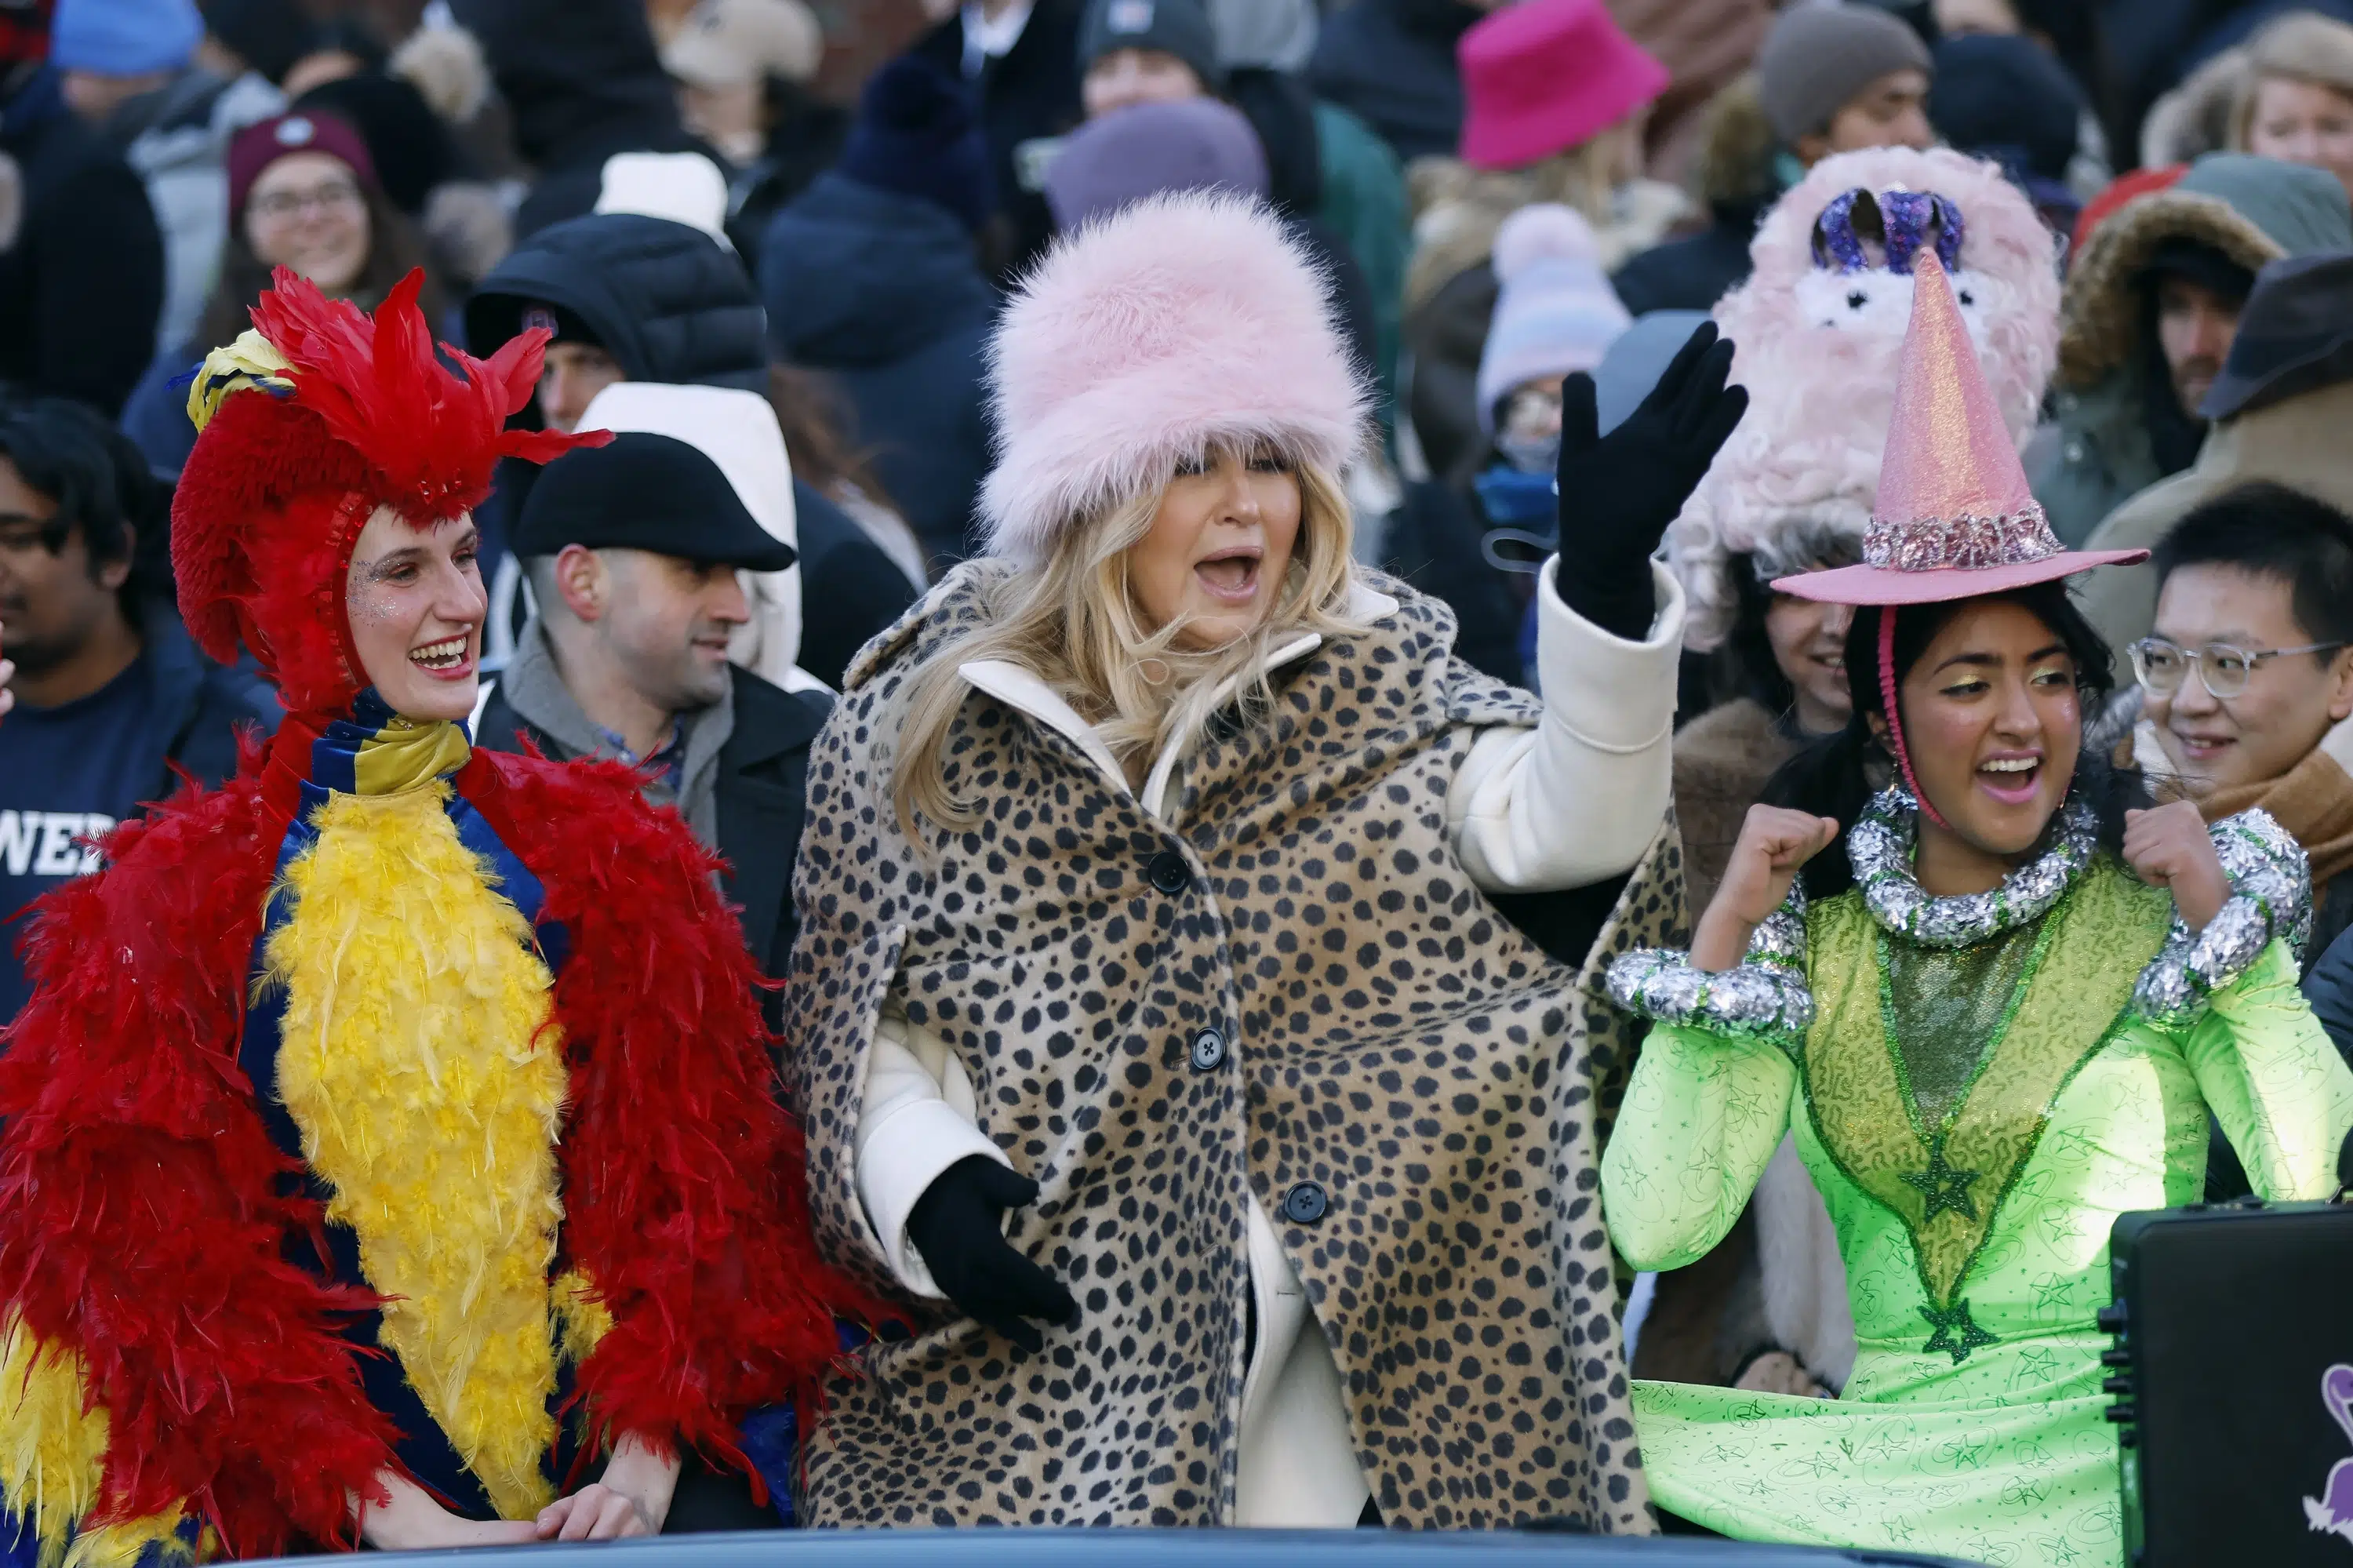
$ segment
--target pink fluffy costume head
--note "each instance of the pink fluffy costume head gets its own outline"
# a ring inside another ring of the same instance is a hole
[[[2017,444],[2031,433],[2057,355],[2059,286],[2056,242],[2023,194],[1993,164],[1951,151],[1883,148],[1823,159],[1768,212],[1752,244],[1753,276],[1720,301],[1713,314],[1738,347],[1731,378],[1749,388],[1750,410],[1667,535],[1669,561],[1690,599],[1687,638],[1694,648],[1713,648],[1729,630],[1736,602],[1726,573],[1731,555],[1754,554],[1767,577],[1807,569],[1825,540],[1860,546],[1876,493],[1914,291],[1913,260],[1925,250],[1942,260],[2002,423]]]
[[[1272,446],[1298,463],[1338,472],[1356,450],[1367,410],[1363,385],[1336,333],[1323,277],[1262,203],[1228,195],[1198,191],[1148,198],[1066,237],[1026,280],[1002,315],[989,351],[997,461],[978,499],[990,553],[1036,567],[1082,524],[1166,483],[1180,462],[1218,447]]]

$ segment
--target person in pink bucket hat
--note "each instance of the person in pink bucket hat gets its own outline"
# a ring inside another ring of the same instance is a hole
[[[1903,1549],[1980,1561],[2044,1561],[2062,1544],[2082,1563],[2120,1564],[2119,1478],[2094,1314],[2108,1300],[2107,1233],[2117,1213],[2190,1202],[2202,1192],[2211,1113],[2267,1200],[2326,1198],[2353,1113],[2353,1077],[2297,991],[2295,951],[2311,915],[2305,853],[2259,810],[2208,826],[2186,803],[2152,808],[2141,780],[2083,743],[2111,683],[2109,652],[2069,598],[2068,577],[2138,554],[2065,551],[2031,496],[1939,257],[1922,252],[1880,482],[1860,565],[1778,580],[1777,590],[1854,607],[1845,653],[1854,718],[1782,768],[1751,812],[1687,952],[1650,949],[1612,964],[1611,1001],[1652,1022],[1603,1162],[1601,1190],[1611,1241],[1638,1269],[1676,1267],[1712,1248],[1734,1223],[1786,1132],[1826,1201],[1846,1269],[1859,1351],[1838,1399],[1637,1381],[1633,1400],[1647,1481],[1667,1526],[1758,1541]]]
[[[1586,142],[1645,108],[1665,91],[1670,79],[1668,69],[1624,35],[1600,0],[1525,0],[1501,9],[1463,34],[1457,50],[1466,94],[1466,115],[1459,147],[1463,161],[1485,171],[1517,168]]]
[[[1537,202],[1566,204],[1593,226],[1597,262],[1606,274],[1660,242],[1694,207],[1681,189],[1644,175],[1644,131],[1649,109],[1670,83],[1667,69],[1625,36],[1600,0],[1524,0],[1494,10],[1463,33],[1456,48],[1467,106],[1456,158],[1417,159],[1408,175],[1416,217],[1404,293],[1404,345],[1411,363],[1408,411],[1429,472],[1466,482],[1485,448],[1472,384],[1500,283],[1492,263],[1498,230],[1510,215]]]

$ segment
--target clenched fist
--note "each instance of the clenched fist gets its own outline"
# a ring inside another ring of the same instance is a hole
[[[1751,934],[1784,902],[1801,867],[1836,839],[1841,826],[1834,819],[1760,804],[1749,809],[1714,898],[1698,925],[1692,957],[1693,965],[1703,969],[1727,969],[1743,960]]]
[[[2180,800],[2150,809],[2127,811],[2122,853],[2128,865],[2145,882],[2171,891],[2179,913],[2192,932],[2203,930],[2232,894],[2204,819],[2193,801]]]

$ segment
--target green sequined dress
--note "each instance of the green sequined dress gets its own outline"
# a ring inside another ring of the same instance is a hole
[[[2122,1559],[2117,1446],[2105,1410],[2094,1312],[2107,1302],[2108,1233],[2118,1213],[2196,1202],[2203,1185],[2211,1107],[2263,1196],[2310,1199],[2331,1192],[2336,1153],[2353,1120],[2353,1078],[2301,999],[2289,950],[2274,940],[2188,1020],[2153,1023],[2133,1007],[2136,982],[2167,942],[2172,904],[2100,853],[2046,914],[1968,947],[1926,947],[1882,927],[1858,891],[1823,901],[1804,915],[1803,971],[1815,1015],[1800,1038],[1661,1022],[1648,1038],[1605,1158],[1601,1188],[1613,1242],[1637,1269],[1677,1268],[1704,1255],[1731,1227],[1786,1131],[1827,1201],[1846,1267],[1860,1352],[1843,1395],[1834,1402],[1655,1382],[1634,1385],[1638,1431],[1652,1495],[1661,1507],[1743,1540],[1906,1549],[2003,1564],[2110,1565]]]

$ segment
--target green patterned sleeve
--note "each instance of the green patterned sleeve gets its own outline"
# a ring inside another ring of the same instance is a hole
[[[1602,1162],[1602,1194],[1609,1234],[1620,1255],[1638,1271],[1688,1266],[1712,1249],[1734,1225],[1787,1128],[1798,1073],[1783,1048],[1766,1040],[1662,1024],[1647,1036]]]
[[[2353,1122],[2353,1076],[2297,989],[2296,969],[2285,946],[2275,939],[2241,976],[2211,994],[2206,1012],[2179,1038],[2181,1052],[2260,1196],[2274,1201],[2326,1199],[2335,1192],[2337,1151]]]

